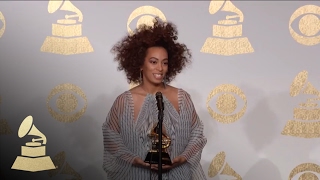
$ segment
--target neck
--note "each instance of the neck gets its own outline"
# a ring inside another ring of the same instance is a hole
[[[161,83],[157,85],[152,84],[148,83],[146,83],[142,82],[141,84],[141,88],[147,93],[152,94],[156,94],[158,92],[162,92],[164,89],[165,88],[163,83]]]

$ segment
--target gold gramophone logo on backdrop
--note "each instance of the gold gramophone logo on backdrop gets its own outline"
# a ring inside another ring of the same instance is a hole
[[[218,122],[227,124],[236,122],[239,119],[243,116],[246,111],[247,107],[247,100],[245,95],[242,90],[238,87],[234,85],[230,84],[222,84],[213,89],[208,95],[206,103],[207,109],[212,118],[218,121]],[[221,112],[219,113],[215,112],[210,106],[209,102],[210,103],[213,97],[218,94],[220,94],[216,102],[216,108]],[[242,107],[239,112],[235,113],[234,113],[238,106],[237,104],[238,100],[234,95],[235,94],[241,98],[243,102],[244,102]]]
[[[298,179],[301,180],[319,180],[318,176],[313,173],[313,172],[320,173],[320,166],[316,164],[312,163],[304,163],[295,167],[291,172],[288,179],[291,180],[297,179],[293,177],[300,173],[302,173],[301,174]]]
[[[290,90],[290,96],[295,97],[301,93],[315,96],[309,99],[304,103],[300,103],[300,107],[294,109],[293,112],[294,120],[289,120],[286,124],[281,134],[286,135],[297,137],[308,138],[320,138],[320,108],[317,102],[320,100],[320,92],[309,82],[307,82],[308,76],[308,71],[302,71],[295,77],[291,85]]]
[[[242,180],[242,177],[233,169],[230,166],[225,160],[226,159],[226,155],[225,152],[221,151],[223,152],[219,152],[213,159],[209,167],[208,174],[208,176],[212,178],[218,175],[228,176],[229,177],[228,179],[232,177],[237,180]]]
[[[46,155],[46,146],[44,146],[47,142],[46,136],[37,129],[33,123],[33,117],[31,116],[27,116],[23,121],[20,126],[18,131],[18,135],[20,139],[27,135],[31,135],[36,136],[41,138],[34,138],[33,137],[32,142],[27,142],[25,146],[21,146],[21,156],[17,156],[17,157],[14,163],[11,168],[12,169],[27,171],[34,172],[47,170],[54,169],[56,168],[53,163],[50,157]],[[41,143],[36,141],[42,141],[42,143]]]
[[[155,7],[151,6],[143,6],[136,8],[129,16],[129,17],[127,21],[127,29],[128,33],[132,35],[133,34],[133,30],[130,28],[130,24],[136,17],[141,16],[138,20],[136,26],[132,29],[139,28],[140,25],[145,24],[149,26],[151,26],[153,25],[153,21],[155,17],[159,17],[161,20],[166,21],[166,18],[162,11]],[[140,84],[138,83],[130,83],[129,88],[130,89]]]
[[[77,120],[86,112],[87,106],[87,99],[85,94],[80,87],[77,86],[69,83],[64,83],[66,84],[61,84],[53,88],[49,94],[47,98],[47,106],[48,110],[52,117],[61,122],[69,123]],[[56,99],[56,105],[57,109],[52,107],[52,99]],[[81,108],[78,107],[79,103],[79,99],[83,101],[83,107]]]
[[[61,19],[57,20],[57,23],[52,24],[52,36],[47,36],[41,48],[41,51],[44,52],[65,55],[72,55],[76,54],[89,53],[94,51],[87,37],[82,36],[82,24],[80,24],[83,20],[83,15],[81,11],[76,7],[68,0],[50,0],[48,4],[48,13],[55,13],[58,9],[63,11],[67,11],[77,13],[72,15],[65,15],[65,19]],[[79,18],[76,20],[71,18]]]
[[[66,156],[64,151],[60,152],[53,158],[53,163],[56,165],[57,169],[52,170],[48,171],[48,173],[49,177],[53,177],[58,175],[59,174],[64,175],[68,175],[73,177],[72,180],[82,180],[82,176],[78,173],[70,166],[66,160]]]
[[[306,5],[299,8],[294,12],[290,18],[289,23],[289,29],[290,33],[294,40],[303,45],[310,46],[316,45],[320,43],[320,33],[318,36],[314,36],[319,33],[320,29],[320,21],[319,17],[320,13],[320,7],[315,5]],[[304,35],[300,35],[293,30],[292,25],[293,21],[298,17],[302,15],[304,15],[299,21],[299,28],[300,32]]]
[[[0,135],[5,135],[12,134],[12,131],[8,124],[7,120],[6,119],[0,119],[0,131]],[[0,97],[0,106],[2,102],[1,96]],[[0,110],[0,118],[1,118],[1,108]]]
[[[242,32],[243,34],[242,26],[243,25],[239,23],[243,23],[244,17],[243,13],[229,0],[224,1],[222,0],[211,0],[209,7],[209,14],[216,14],[219,10],[229,12],[235,13],[237,15],[228,15],[225,20],[221,20],[216,24],[213,25],[213,37],[208,37],[205,42],[200,51],[200,52],[204,53],[208,53],[220,55],[229,56],[241,54],[251,53],[255,52],[253,48],[247,37],[243,37]],[[232,20],[236,18],[240,18],[237,20]]]
[[[5,31],[6,25],[5,17],[4,16],[0,10],[0,39],[2,37]]]

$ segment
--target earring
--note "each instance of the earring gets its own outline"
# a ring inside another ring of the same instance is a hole
[[[142,76],[142,70],[140,70],[140,83],[143,81]]]

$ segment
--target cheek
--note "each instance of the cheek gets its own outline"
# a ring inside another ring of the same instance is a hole
[[[152,64],[148,63],[144,66],[144,70],[147,71],[149,71],[153,69]]]
[[[164,69],[167,73],[168,69],[168,65],[166,65],[165,67],[164,65]]]

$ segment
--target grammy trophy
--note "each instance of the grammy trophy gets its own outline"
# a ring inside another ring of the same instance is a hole
[[[157,129],[158,131],[157,125],[156,128],[155,126],[149,135],[148,133],[148,136],[151,140],[152,141],[152,145],[151,149],[148,153],[145,159],[146,164],[147,163],[154,164],[158,164],[159,162],[159,152],[158,148],[159,144],[159,138],[158,140],[159,135]],[[168,165],[172,165],[172,163],[169,155],[167,152],[167,150],[171,143],[171,139],[165,134],[163,132],[162,137],[162,164]]]

